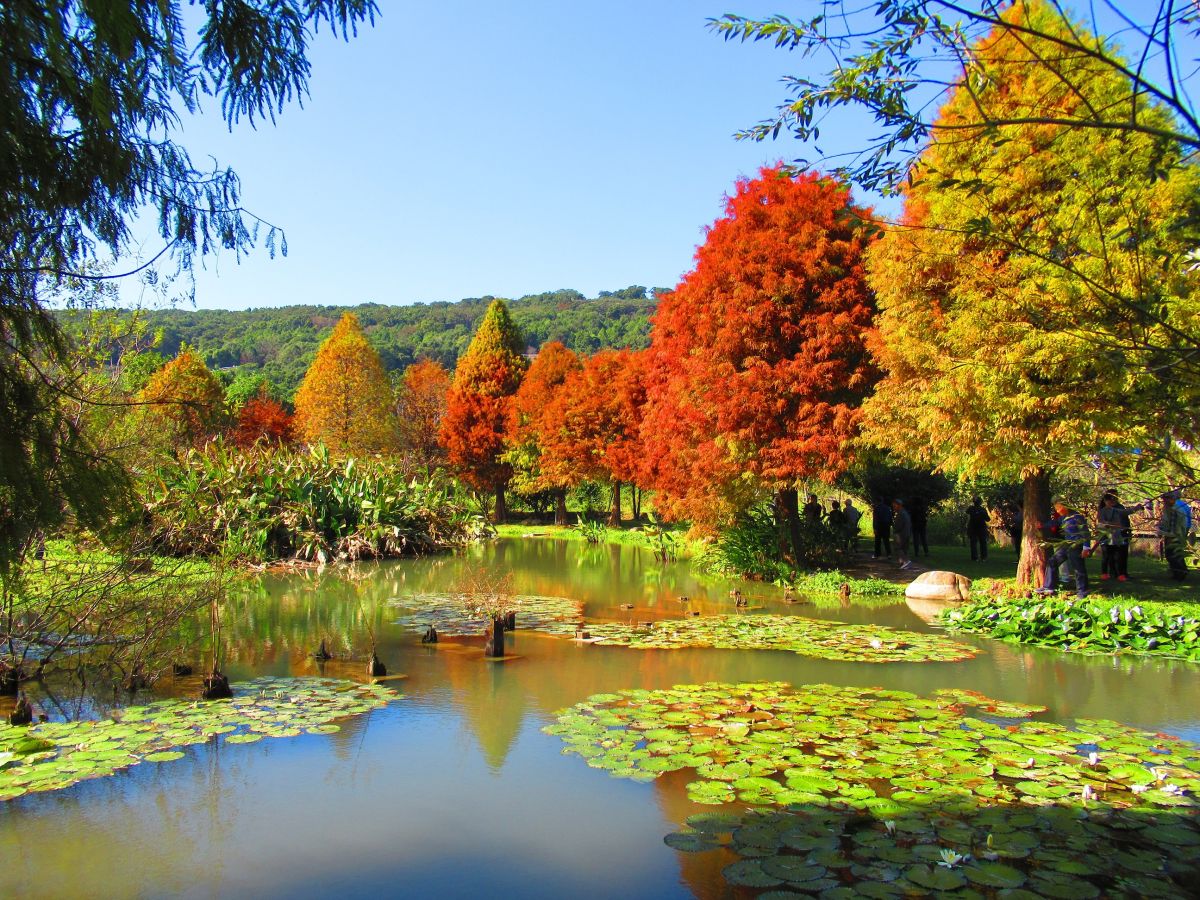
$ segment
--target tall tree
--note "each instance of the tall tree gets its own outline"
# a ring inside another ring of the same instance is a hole
[[[46,399],[60,381],[46,372],[54,366],[70,369],[70,350],[47,306],[47,296],[72,279],[97,280],[113,276],[95,271],[95,260],[128,252],[133,221],[147,211],[158,224],[163,247],[154,260],[172,259],[187,273],[196,257],[222,247],[239,254],[255,246],[259,221],[242,209],[237,174],[214,164],[212,171],[199,170],[175,138],[181,110],[195,111],[202,93],[217,96],[228,124],[274,117],[288,101],[305,96],[310,68],[307,52],[310,39],[323,24],[346,37],[377,12],[372,0],[292,0],[206,4],[188,29],[180,5],[144,0],[123,3],[12,1],[0,6],[0,256],[0,513],[27,523],[56,519],[65,506],[96,522],[95,511],[112,501],[112,462],[90,452],[74,418]],[[36,469],[50,459],[58,472],[72,469],[73,486]],[[270,250],[282,249],[279,233],[268,225],[261,234]],[[0,531],[0,565],[16,551],[5,531]]]
[[[250,398],[239,408],[232,438],[236,445],[244,449],[250,448],[261,442],[278,446],[292,443],[295,435],[294,418],[282,405],[270,395],[268,386],[264,382],[256,396]]]
[[[308,443],[322,443],[336,454],[347,456],[391,452],[398,446],[393,394],[379,354],[371,345],[353,313],[346,313],[319,350],[296,394],[295,401],[297,432]]]
[[[569,376],[583,369],[578,355],[557,341],[549,341],[540,348],[513,399],[512,416],[504,459],[514,467],[514,486],[518,492],[527,495],[550,491],[555,501],[555,525],[567,525],[566,493],[580,478],[574,471],[561,467],[546,467],[542,465],[543,449],[549,439],[562,425],[555,402]]]
[[[621,491],[623,482],[635,480],[641,474],[641,417],[645,396],[641,354],[626,350],[600,352],[589,358],[579,370],[568,374],[562,387],[545,408],[543,433],[544,467],[549,476],[577,483],[581,480],[609,481],[611,485],[609,524],[615,527],[621,524]]]
[[[870,280],[881,305],[877,359],[887,374],[867,406],[869,439],[913,459],[973,474],[1024,478],[1026,522],[1048,519],[1050,474],[1090,454],[1098,463],[1117,464],[1124,451],[1159,448],[1200,438],[1197,381],[1176,363],[1179,338],[1200,334],[1200,307],[1186,257],[1192,245],[1174,224],[1195,214],[1200,185],[1195,168],[1181,163],[1179,145],[1142,130],[1121,132],[1062,128],[1042,120],[1087,116],[1089,109],[1130,109],[1142,103],[1112,68],[1084,54],[1072,59],[1068,71],[1030,63],[1051,53],[1055,36],[1086,43],[1095,41],[1045,3],[1018,4],[1004,14],[1006,23],[971,46],[971,64],[942,110],[929,145],[905,194],[905,216],[871,252]],[[1039,583],[1042,564],[1038,528],[1025,528],[1018,576],[1021,583]],[[1143,126],[1170,125],[1165,109],[1147,106],[1137,114]],[[970,128],[981,106],[1006,124],[982,131]],[[1035,35],[1014,30],[1014,23],[1028,23]]]
[[[451,379],[450,373],[436,360],[424,359],[406,368],[396,388],[396,413],[399,431],[400,449],[417,465],[432,469],[444,461],[444,451],[438,441],[439,430],[444,416]]]
[[[799,543],[796,480],[836,477],[848,462],[846,445],[857,429],[860,403],[877,377],[865,345],[874,311],[863,268],[863,255],[872,238],[868,212],[854,207],[848,187],[813,173],[793,178],[777,167],[763,169],[757,179],[742,179],[696,254],[696,266],[673,292],[662,298],[653,326],[642,437],[660,507],[674,514],[712,522],[725,518],[767,490],[774,492],[790,523],[794,546]]]
[[[449,461],[462,477],[477,490],[495,494],[495,520],[499,523],[506,520],[505,488],[512,475],[512,466],[503,460],[506,432],[511,416],[512,400],[528,367],[521,336],[503,300],[495,300],[490,305],[465,354],[459,359],[440,432],[441,443],[446,448]]]
[[[147,405],[150,416],[164,426],[159,434],[166,437],[173,449],[199,446],[222,431],[227,424],[224,389],[197,353],[185,346],[177,356],[152,375],[140,395],[140,401]]]

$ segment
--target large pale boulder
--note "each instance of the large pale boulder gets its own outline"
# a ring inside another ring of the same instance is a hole
[[[949,571],[929,571],[922,574],[907,586],[905,593],[906,598],[917,599],[962,602],[969,599],[971,581],[966,577]]]

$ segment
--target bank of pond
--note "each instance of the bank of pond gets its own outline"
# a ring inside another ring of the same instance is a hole
[[[152,691],[116,695],[66,682],[26,685],[45,722],[0,728],[0,889],[4,896],[287,895],[473,896],[498,890],[525,897],[880,897],[942,894],[969,897],[1192,897],[1200,877],[1200,667],[1184,658],[1086,654],[988,639],[914,611],[897,595],[811,594],[698,574],[687,561],[665,561],[645,547],[506,537],[454,555],[255,575],[229,595],[221,611],[225,670],[234,686],[232,700],[199,702],[197,675],[163,679]],[[479,570],[507,572],[517,612],[502,659],[483,656],[483,620],[465,611],[455,594]],[[372,650],[387,663],[390,678],[369,680],[363,667]],[[323,643],[333,658],[313,658]]]

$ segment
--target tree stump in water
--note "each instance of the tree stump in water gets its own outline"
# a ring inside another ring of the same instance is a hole
[[[27,726],[31,724],[32,720],[32,708],[24,694],[25,693],[21,693],[15,708],[9,716],[9,724],[15,726]]]
[[[189,676],[193,674],[193,670],[191,666],[186,664],[172,664],[172,674],[175,676]]]
[[[505,620],[502,616],[493,619],[492,623],[487,632],[487,640],[485,644],[485,656],[492,657],[504,657]]]
[[[422,644],[434,644],[438,643],[438,634],[435,627],[430,624],[421,639]]]
[[[372,650],[371,659],[367,668],[367,675],[370,677],[378,677],[385,676],[387,672],[386,666],[379,660],[374,650]]]
[[[313,655],[314,658],[321,661],[326,661],[332,658],[332,656],[328,651],[326,647],[326,643],[324,639],[322,639],[320,646],[317,651]]]
[[[23,673],[20,667],[0,666],[0,696],[17,696],[19,692],[19,686],[22,679]]]
[[[515,630],[516,626],[516,611],[514,610],[507,613],[504,618],[504,625],[507,630]]]
[[[202,698],[206,700],[224,699],[233,697],[228,678],[215,669],[204,678],[203,685]]]

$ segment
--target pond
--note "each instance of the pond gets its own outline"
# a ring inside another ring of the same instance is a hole
[[[293,675],[359,676],[372,633],[388,670],[408,677],[387,683],[405,698],[342,722],[341,730],[233,746],[216,741],[188,746],[179,760],[139,765],[58,791],[30,794],[0,804],[0,896],[61,897],[227,896],[248,897],[384,896],[441,897],[751,897],[759,892],[728,885],[721,870],[736,858],[726,851],[684,854],[663,843],[693,812],[716,809],[691,802],[685,786],[695,775],[672,771],[651,782],[617,778],[565,752],[562,739],[542,731],[560,711],[596,693],[707,682],[780,681],[901,690],[924,696],[943,688],[974,690],[999,699],[1047,706],[1043,721],[1103,718],[1200,742],[1200,673],[1195,665],[1159,660],[1073,656],[960,636],[978,655],[958,662],[843,662],[786,652],[707,649],[643,650],[586,644],[522,629],[509,637],[510,662],[485,662],[479,640],[444,640],[435,647],[421,645],[419,632],[401,624],[396,598],[448,592],[468,571],[481,566],[511,570],[515,593],[581,600],[588,618],[643,621],[676,617],[687,607],[704,615],[733,613],[730,590],[742,589],[758,613],[805,616],[926,633],[936,631],[904,604],[841,607],[837,600],[789,605],[775,587],[697,578],[684,562],[663,565],[637,547],[509,538],[458,556],[259,578],[229,602],[225,617],[231,680]],[[97,698],[40,697],[43,707],[71,712],[105,710]],[[354,652],[357,661],[317,664],[310,655],[323,638],[336,657]],[[181,680],[158,693],[195,691],[194,681]]]

